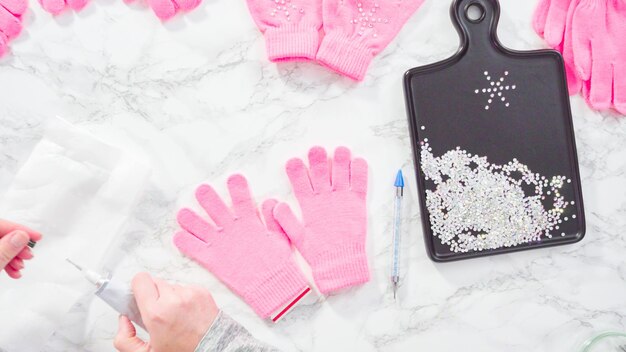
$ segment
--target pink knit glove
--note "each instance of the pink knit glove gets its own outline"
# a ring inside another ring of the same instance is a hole
[[[552,48],[561,52],[563,57],[568,85],[569,94],[574,95],[580,92],[582,84],[581,80],[576,74],[574,67],[574,63],[572,41],[572,29],[571,25],[575,8],[579,0],[540,0],[535,12],[533,20],[533,26],[538,35],[544,38]]]
[[[533,26],[536,32],[545,39],[548,44],[552,47],[558,47],[563,43],[564,35],[566,30],[567,14],[572,0],[540,0],[535,11],[533,22]]]
[[[626,113],[626,48],[624,39],[626,35],[626,5],[624,0],[581,0],[575,11],[572,23],[572,31],[574,55],[574,60],[577,73],[583,80],[588,81],[588,102],[592,108],[599,110],[607,109],[612,106],[622,113]]]
[[[259,316],[266,318],[301,293],[308,285],[292,257],[292,252],[287,238],[272,216],[272,210],[276,204],[276,200],[268,200],[263,204],[262,209],[265,225],[262,221],[249,191],[246,179],[240,175],[232,175],[227,182],[233,204],[232,210],[226,205],[211,186],[203,185],[196,190],[196,198],[215,224],[209,223],[189,209],[182,209],[176,218],[183,229],[175,235],[174,242],[180,251],[197,261],[215,275],[254,309]]]
[[[148,3],[157,17],[162,21],[166,21],[175,16],[178,12],[185,11],[190,11],[196,8],[201,2],[201,0],[148,0]],[[127,3],[131,3],[135,0],[123,0]]]
[[[63,11],[68,7],[76,11],[82,10],[86,5],[88,1],[86,0],[39,0],[41,5],[44,10],[54,15],[57,15]]]
[[[21,16],[25,11],[27,7],[27,0],[0,0],[0,58],[9,51],[8,46],[9,41],[13,39],[19,35],[22,29]]]
[[[317,61],[343,75],[359,81],[363,79],[372,59],[378,54],[391,42],[411,15],[419,8],[424,0],[323,0],[323,15],[325,36],[323,39],[317,55]]]
[[[352,160],[350,152],[347,148],[341,147],[336,150],[331,166],[324,148],[314,147],[309,152],[310,171],[306,167],[301,159],[292,159],[287,163],[286,170],[302,211],[303,221],[297,219],[287,204],[281,202],[274,210],[274,216],[293,243],[310,265],[318,289],[324,294],[367,282],[369,278],[369,273],[365,246],[367,227],[366,197],[367,189],[367,162],[359,158]]]
[[[259,29],[264,33],[267,53],[269,60],[275,62],[297,60],[307,60],[314,59],[319,46],[319,31],[322,25],[321,6],[321,0],[247,0],[250,12]]]

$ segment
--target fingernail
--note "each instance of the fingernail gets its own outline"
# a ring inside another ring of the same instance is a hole
[[[21,231],[14,231],[12,235],[10,241],[12,245],[16,248],[22,248],[26,246],[29,240],[28,236],[25,232]]]

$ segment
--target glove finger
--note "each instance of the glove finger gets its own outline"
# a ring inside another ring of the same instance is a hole
[[[582,81],[582,86],[581,91],[582,95],[586,102],[590,105],[589,102],[589,96],[591,88],[590,81]]]
[[[311,183],[315,192],[317,193],[330,191],[330,183],[329,162],[327,154],[324,148],[320,147],[312,147],[308,154],[310,170]]]
[[[313,190],[307,169],[302,160],[297,158],[295,158],[288,161],[286,165],[286,171],[294,192],[295,196],[299,199],[310,197],[313,195]]]
[[[626,114],[626,61],[623,60],[616,62],[614,76],[614,95],[613,104],[616,110],[622,114]]]
[[[333,190],[345,190],[349,189],[350,185],[350,171],[351,153],[349,149],[345,147],[340,147],[335,150],[333,162],[332,167],[332,182]]]
[[[220,197],[212,187],[208,185],[201,185],[196,192],[196,197],[199,203],[215,223],[219,226],[223,226],[231,222],[233,218],[232,213]]]
[[[564,37],[562,48],[562,53],[566,71],[566,76],[568,84],[568,90],[570,95],[574,95],[580,92],[582,85],[582,80],[577,76],[575,68],[572,38],[572,22],[575,8],[579,1],[575,0],[571,2],[567,17],[567,22]]]
[[[364,159],[360,158],[355,158],[351,163],[351,190],[357,193],[364,195],[367,193],[368,173],[368,164]]]
[[[273,215],[293,244],[300,249],[305,232],[305,229],[299,220],[296,218],[291,209],[286,203],[280,203],[274,207]]]
[[[176,6],[172,1],[168,0],[148,0],[149,5],[152,9],[156,16],[163,21],[167,20],[173,17],[176,13]]]
[[[227,184],[233,204],[233,209],[236,216],[241,217],[253,216],[257,214],[257,209],[252,199],[252,198],[247,181],[243,175],[235,174],[228,178]]]
[[[565,26],[567,18],[567,14],[571,0],[552,0],[550,6],[544,34],[546,42],[552,47],[556,47],[562,43],[565,30]]]
[[[193,235],[197,237],[201,240],[208,243],[210,241],[211,237],[216,235],[217,233],[216,229],[210,224],[203,219],[192,210],[184,208],[178,212],[177,216],[177,220],[180,226],[185,230]]]
[[[280,233],[284,234],[283,229],[273,216],[273,212],[275,207],[278,203],[278,201],[274,199],[268,199],[262,203],[262,213],[264,221],[268,230],[276,233]]]
[[[3,7],[0,6],[0,30],[5,34],[8,39],[12,39],[18,36],[22,29],[22,25],[18,18],[17,18],[7,10]]]
[[[565,66],[566,77],[568,86],[568,91],[570,96],[578,94],[580,92],[582,83],[581,79],[576,75],[574,67],[566,63]]]
[[[602,55],[594,55],[593,67],[591,77],[591,88],[589,98],[589,102],[592,108],[599,110],[604,110],[609,109],[611,105],[612,95],[613,71],[611,63],[606,61]]]
[[[533,17],[533,27],[535,31],[539,36],[544,37],[544,33],[550,5],[551,0],[540,0],[534,12]]]
[[[211,261],[214,256],[212,249],[213,247],[197,238],[196,236],[185,231],[179,231],[174,235],[173,242],[178,249],[187,256],[202,264],[207,268],[211,267]]]
[[[65,1],[63,0],[40,0],[40,3],[43,9],[53,15],[57,15],[62,12],[65,8]]]
[[[174,0],[179,9],[180,9],[184,11],[188,11],[192,10],[198,6],[200,4],[201,0]]]
[[[66,0],[69,7],[76,11],[78,11],[82,9],[86,6],[87,2],[87,0]]]
[[[28,5],[26,0],[0,0],[0,5],[2,6],[10,12],[15,15],[19,16],[23,14],[26,10]]]
[[[572,35],[573,57],[577,74],[581,79],[586,81],[590,79],[591,69],[591,45],[587,23],[589,19],[589,15],[582,6],[577,6],[574,13],[572,21]]]

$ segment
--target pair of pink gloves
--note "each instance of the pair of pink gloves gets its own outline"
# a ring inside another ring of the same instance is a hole
[[[314,60],[341,74],[358,81],[363,79],[372,60],[379,53],[391,42],[409,18],[422,4],[424,0],[247,0],[250,12],[258,27],[264,34],[269,60],[275,62],[298,60]]]
[[[22,17],[28,6],[27,0],[0,0],[0,57],[4,56],[9,50],[9,42],[13,39],[18,36],[22,29]],[[199,5],[202,0],[147,0],[150,6],[158,17],[162,20],[166,20],[172,17],[179,11],[190,11]],[[51,14],[56,15],[68,8],[79,11],[87,4],[87,0],[39,0],[43,9]],[[127,2],[134,0],[124,0]]]
[[[177,219],[183,230],[174,235],[174,244],[185,254],[198,262],[215,275],[254,309],[259,316],[266,318],[291,301],[308,288],[308,283],[293,257],[292,245],[297,248],[312,269],[313,277],[320,292],[325,294],[366,282],[370,279],[365,246],[367,226],[366,198],[368,164],[361,158],[352,159],[350,151],[343,147],[337,148],[331,161],[322,147],[314,147],[309,152],[309,168],[299,159],[290,159],[285,168],[302,212],[302,220],[298,219],[287,204],[271,199],[263,202],[260,213],[251,196],[246,179],[240,175],[233,175],[228,180],[228,187],[232,201],[232,207],[228,206],[210,185],[201,185],[196,192],[196,199],[212,220],[208,221],[190,209],[180,209]]]
[[[571,95],[581,92],[592,109],[601,110],[612,108],[626,115],[626,0],[541,0],[535,12],[533,23],[536,32],[545,39],[550,46],[562,52],[566,67],[569,91]]]

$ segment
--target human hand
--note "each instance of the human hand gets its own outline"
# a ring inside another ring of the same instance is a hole
[[[170,284],[160,279],[153,279],[148,273],[140,273],[133,278],[132,289],[145,326],[151,338],[150,342],[145,342],[136,336],[136,331],[134,326],[126,316],[120,316],[118,332],[114,342],[115,348],[121,352],[167,352],[171,351],[180,352],[193,352],[217,316],[219,311],[209,291],[203,288]]]
[[[29,260],[33,258],[33,253],[27,246],[29,240],[38,241],[42,238],[41,234],[24,226],[0,219],[0,272],[3,268],[9,277],[16,279],[22,277],[20,272],[24,267],[24,261]]]

